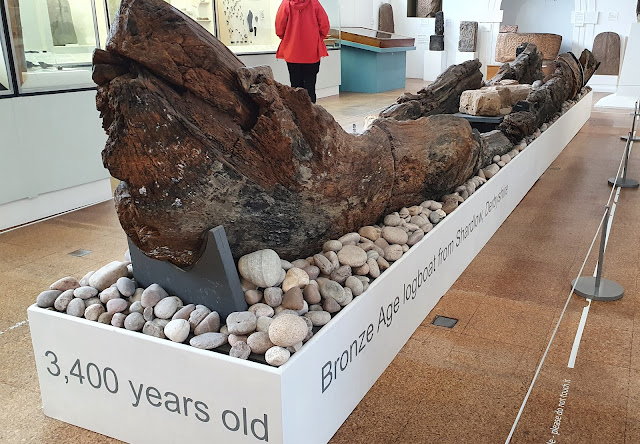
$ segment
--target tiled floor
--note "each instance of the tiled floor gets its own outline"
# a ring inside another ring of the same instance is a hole
[[[502,443],[506,440],[567,299],[571,280],[578,272],[599,223],[611,189],[605,180],[615,173],[623,147],[617,137],[629,131],[629,112],[594,110],[590,120],[538,182],[423,323],[334,437],[331,444]],[[566,367],[585,299],[573,295],[513,436],[513,443],[640,443],[640,333],[640,302],[638,298],[640,246],[640,190],[623,190],[617,206],[605,263],[605,276],[622,284],[627,292],[620,302],[592,302],[575,368]],[[70,274],[78,276],[109,261],[121,258],[127,246],[111,203],[105,203],[0,235],[0,442],[89,443],[116,442],[111,439],[43,416],[28,324],[19,324],[26,319],[26,310],[40,291],[58,278]],[[399,91],[375,95],[349,94],[319,100],[348,130],[396,99]],[[568,386],[558,436],[551,430],[566,379]],[[437,314],[460,319],[452,330],[431,326],[431,322]],[[634,152],[630,173],[640,175],[640,157]],[[592,274],[597,256],[594,251],[587,262],[584,274]],[[89,249],[93,253],[80,258],[67,255],[77,249]],[[411,80],[406,89],[415,92],[423,83]]]

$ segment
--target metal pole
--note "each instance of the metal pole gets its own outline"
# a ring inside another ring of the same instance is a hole
[[[596,277],[595,278],[595,296],[599,295],[600,286],[602,274],[603,261],[604,257],[604,253],[606,241],[606,235],[608,227],[610,207],[607,204],[605,212],[605,216],[602,231],[601,241],[598,260]]]
[[[625,151],[625,160],[623,170],[623,175],[622,182],[626,184],[627,173],[628,163],[630,155],[630,150],[631,140],[633,133],[634,132],[630,133],[630,134],[626,144]]]

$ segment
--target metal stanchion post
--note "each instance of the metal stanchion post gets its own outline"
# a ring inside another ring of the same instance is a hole
[[[624,156],[625,156],[623,172],[623,177],[617,177],[609,178],[608,183],[613,186],[618,186],[622,188],[638,188],[640,184],[636,179],[628,179],[627,176],[628,165],[630,154],[630,150],[632,142],[640,141],[640,138],[634,138],[635,130],[635,123],[638,116],[640,116],[640,101],[636,101],[634,110],[631,130],[628,136],[621,137],[622,140],[626,140],[626,144]]]
[[[640,142],[640,138],[637,138],[633,137],[635,132],[635,123],[638,116],[640,116],[640,101],[636,101],[634,109],[634,111],[631,115],[633,116],[631,131],[629,135],[627,136],[621,136],[621,140],[625,140],[626,141],[630,140],[633,142]]]
[[[596,276],[582,276],[573,280],[572,285],[574,288],[574,293],[585,298],[597,301],[613,301],[622,298],[624,291],[623,287],[616,282],[601,277],[604,257],[604,253],[608,223],[610,207],[607,205],[603,225]]]

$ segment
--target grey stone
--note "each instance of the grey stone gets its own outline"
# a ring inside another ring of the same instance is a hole
[[[59,311],[62,312],[66,311],[68,305],[74,297],[74,290],[70,289],[61,293],[54,301],[54,308]]]
[[[444,35],[444,31],[445,27],[444,16],[443,11],[439,11],[435,13],[435,35],[443,37]]]
[[[41,292],[38,296],[36,300],[36,304],[38,307],[45,308],[53,307],[56,300],[63,292],[59,290],[48,290]]]
[[[116,314],[112,314],[111,325],[118,328],[123,328],[124,326],[124,322],[127,316],[122,313],[114,313]]]
[[[89,279],[89,285],[101,291],[109,287],[113,284],[116,283],[119,278],[128,276],[127,264],[125,262],[113,261],[96,271]]]
[[[80,287],[80,285],[76,278],[71,276],[66,277],[62,278],[50,285],[50,290],[57,290],[61,291],[72,290]]]
[[[179,310],[172,316],[172,320],[177,319],[181,319],[188,320],[190,315],[194,311],[196,307],[195,304],[190,304],[185,306]]]
[[[219,331],[220,327],[220,316],[216,311],[212,311],[198,324],[194,330],[194,335],[201,335],[205,333],[214,333]]]
[[[134,312],[127,315],[124,321],[124,325],[125,329],[133,331],[141,331],[144,326],[146,322],[144,318],[140,313]]]
[[[159,285],[154,283],[145,289],[142,294],[141,301],[142,306],[146,308],[149,307],[153,307],[161,300],[167,297],[168,293]]]
[[[107,311],[110,313],[114,313],[123,312],[128,308],[128,302],[125,300],[121,298],[116,298],[114,299],[110,299],[106,304]]]
[[[193,337],[189,342],[191,346],[201,349],[212,350],[221,346],[228,342],[228,335],[221,333],[209,332]]]
[[[229,352],[229,356],[241,359],[248,359],[251,352],[251,349],[247,343],[243,341],[239,341],[234,344]]]
[[[85,301],[79,298],[75,298],[68,304],[67,308],[66,313],[72,316],[79,317],[83,316],[86,308]]]
[[[133,280],[126,277],[121,277],[115,282],[119,292],[124,296],[129,297],[133,296],[136,290],[136,285]]]
[[[73,291],[74,296],[84,300],[94,297],[98,295],[99,291],[95,288],[88,286],[81,286]]]
[[[251,333],[255,331],[257,324],[257,317],[252,313],[247,311],[245,312],[234,312],[230,314],[227,318],[226,323],[229,333],[237,335],[243,335]]]
[[[264,300],[267,305],[274,308],[280,306],[282,302],[283,298],[283,292],[281,288],[277,287],[269,287],[264,290]]]

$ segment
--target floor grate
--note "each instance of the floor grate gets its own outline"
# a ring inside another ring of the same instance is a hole
[[[432,324],[434,325],[443,327],[448,328],[452,328],[457,324],[458,320],[458,319],[437,315],[433,321]]]

